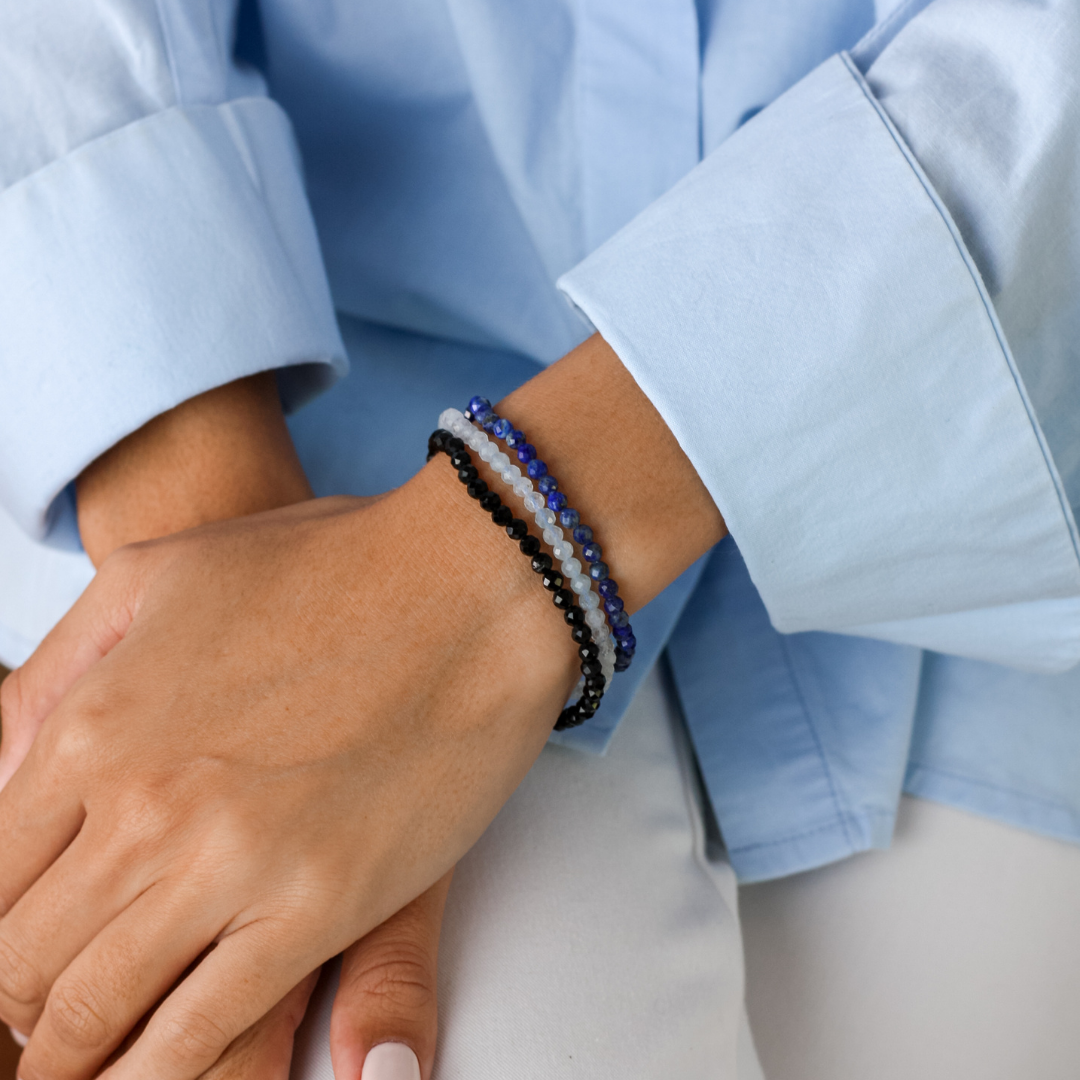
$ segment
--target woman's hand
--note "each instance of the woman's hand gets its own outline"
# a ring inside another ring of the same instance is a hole
[[[209,953],[163,1002],[135,1044],[107,1071],[110,1077],[196,1078],[316,966],[373,928],[441,877],[477,837],[536,757],[575,677],[567,631],[520,555],[463,493],[446,461],[436,461],[403,487],[370,508],[345,499],[311,503],[124,550],[108,561],[87,593],[5,690],[5,707],[44,724],[27,760],[0,796],[6,874],[0,884],[0,954],[13,958],[0,991],[0,1016],[34,1032],[22,1065],[24,1080],[89,1077],[204,949]],[[604,343],[596,338],[508,399],[503,411],[528,423],[554,467],[599,523],[630,611],[651,597],[723,535],[723,522],[692,468],[654,410]],[[582,449],[578,416],[562,403],[603,399],[610,424],[592,424],[593,443]]]

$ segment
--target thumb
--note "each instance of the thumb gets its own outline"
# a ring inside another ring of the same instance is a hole
[[[343,955],[342,972],[331,1019],[331,1054],[335,1077],[341,1080],[429,1080],[433,1068],[437,1033],[437,953],[444,906],[453,872],[347,950]]]

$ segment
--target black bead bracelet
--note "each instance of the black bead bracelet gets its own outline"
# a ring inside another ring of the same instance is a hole
[[[466,490],[519,547],[523,554],[530,558],[533,571],[540,575],[544,588],[552,593],[553,604],[563,612],[564,619],[571,628],[571,636],[577,646],[584,686],[580,700],[562,710],[554,726],[557,731],[577,726],[595,715],[607,684],[599,662],[599,648],[592,641],[592,631],[585,622],[584,611],[577,605],[575,595],[565,584],[564,574],[553,566],[552,557],[542,552],[539,539],[529,533],[527,523],[514,514],[480,477],[462,440],[444,429],[438,429],[429,437],[427,461],[440,452],[448,456]]]

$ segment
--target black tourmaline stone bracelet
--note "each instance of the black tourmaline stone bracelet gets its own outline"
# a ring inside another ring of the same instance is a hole
[[[577,726],[594,715],[605,690],[606,680],[601,671],[598,646],[592,641],[592,631],[586,623],[583,610],[577,605],[575,595],[565,584],[564,574],[553,566],[552,557],[541,551],[540,541],[528,532],[527,522],[513,516],[511,511],[480,477],[462,440],[444,429],[438,429],[429,437],[428,460],[440,452],[448,455],[470,497],[478,501],[481,506],[531,560],[531,568],[540,576],[544,588],[551,592],[554,604],[562,611],[578,649],[584,686],[580,700],[562,710],[555,724],[555,730],[563,730]]]

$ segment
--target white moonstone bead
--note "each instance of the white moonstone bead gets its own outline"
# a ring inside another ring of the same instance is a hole
[[[576,585],[577,577],[583,577],[586,583],[586,588],[580,592],[579,606],[586,611],[594,609],[599,606],[599,595],[589,588],[590,579],[582,575],[578,575],[571,581],[571,587],[573,591],[578,592]]]
[[[440,414],[438,422],[440,428],[447,430],[453,431],[455,421],[459,419],[463,420],[463,417],[459,410],[448,408]]]
[[[510,458],[505,453],[498,451],[492,458],[490,463],[497,472],[502,473],[510,464]]]
[[[596,596],[591,591],[591,582],[589,578],[584,575],[578,574],[571,577],[570,582],[570,587],[574,593],[580,597],[582,602],[581,605],[586,611],[597,605],[586,605],[584,602],[586,594]]]
[[[533,490],[533,485],[531,480],[526,477],[521,477],[514,482],[513,490],[516,495],[523,498]]]
[[[486,434],[482,431],[472,428],[471,432],[468,436],[466,440],[471,449],[478,451],[489,442]]]
[[[592,640],[602,647],[610,638],[610,629],[604,624],[593,628],[593,633]]]
[[[530,512],[534,513],[540,509],[544,504],[544,497],[539,493],[534,491],[525,496],[524,501],[525,508]]]
[[[563,536],[562,530],[556,526],[551,526],[544,529],[543,534],[543,539],[546,544],[552,547],[563,540]]]
[[[556,522],[556,517],[553,511],[545,507],[545,508],[537,511],[534,519],[537,525],[543,529],[554,527]]]
[[[479,449],[479,455],[482,461],[491,462],[495,455],[499,452],[496,444],[489,441]]]
[[[596,629],[605,624],[605,615],[598,609],[587,610],[585,616],[585,620],[591,629]]]
[[[555,559],[561,562],[570,559],[573,555],[574,549],[571,542],[563,540],[554,544],[552,549]]]
[[[581,573],[582,566],[579,560],[575,558],[569,558],[562,562],[561,567],[563,574],[568,578],[573,578]]]
[[[516,466],[511,465],[501,471],[501,475],[504,482],[512,486],[521,476],[521,470]]]

